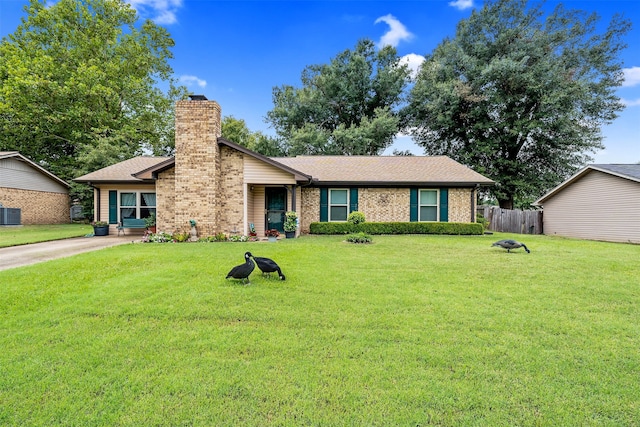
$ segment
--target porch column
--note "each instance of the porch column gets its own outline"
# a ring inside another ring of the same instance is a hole
[[[243,186],[243,230],[242,235],[247,236],[249,235],[248,224],[248,212],[249,184],[245,183]]]

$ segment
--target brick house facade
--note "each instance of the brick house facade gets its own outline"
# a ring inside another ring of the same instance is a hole
[[[115,225],[123,215],[140,215],[153,209],[156,214],[158,230],[167,232],[188,231],[190,220],[195,220],[199,236],[211,236],[218,233],[247,235],[251,224],[261,237],[268,228],[281,229],[284,211],[295,210],[299,217],[299,232],[307,233],[312,222],[345,220],[349,211],[358,210],[364,213],[367,221],[432,221],[475,222],[475,202],[479,186],[492,185],[492,181],[445,156],[425,157],[411,156],[302,156],[287,158],[269,158],[221,137],[221,110],[218,104],[201,96],[176,103],[176,155],[170,158],[139,157],[100,170],[75,179],[95,186],[97,195],[96,219],[106,220]],[[134,193],[138,203],[135,208],[122,209],[123,199],[134,200]],[[154,206],[147,206],[152,199]]]

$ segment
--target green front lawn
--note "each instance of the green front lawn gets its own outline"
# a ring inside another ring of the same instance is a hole
[[[85,224],[58,224],[54,225],[36,225],[14,226],[0,226],[0,247],[5,247],[56,240],[74,237],[80,237],[93,232],[92,226]]]
[[[640,291],[640,247],[537,236],[520,236],[533,253],[520,249],[511,254],[490,244],[510,235],[486,236],[375,236],[373,245],[346,244],[340,236],[307,237],[271,243],[130,244],[0,273],[0,425],[52,426],[57,425],[337,426],[512,425],[636,425],[640,412]],[[278,261],[288,279],[283,282],[262,278],[256,269],[248,286],[224,278],[227,272],[242,261],[246,251]]]

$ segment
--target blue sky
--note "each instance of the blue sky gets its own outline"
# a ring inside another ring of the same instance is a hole
[[[326,63],[344,49],[352,49],[360,38],[369,38],[380,44],[392,44],[409,63],[416,64],[421,56],[429,53],[446,37],[455,36],[456,23],[468,17],[473,9],[482,7],[482,0],[360,1],[294,1],[144,0],[129,0],[140,15],[166,27],[176,42],[172,64],[176,76],[194,93],[203,94],[221,104],[223,114],[245,120],[250,130],[274,134],[263,119],[272,106],[272,88],[285,84],[300,86],[300,74],[306,65]],[[640,0],[570,0],[562,2],[567,7],[601,14],[603,29],[614,13],[619,12],[632,21],[634,27],[626,39],[629,46],[622,55],[626,84],[617,91],[627,106],[616,121],[603,129],[605,149],[594,156],[596,163],[640,163]],[[0,0],[0,37],[13,32],[20,22],[27,0]],[[409,149],[418,155],[423,152],[406,137],[399,137],[392,148]],[[546,7],[551,8],[560,2],[549,0]]]

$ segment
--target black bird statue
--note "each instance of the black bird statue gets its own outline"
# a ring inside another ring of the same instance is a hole
[[[246,252],[244,256],[245,256],[246,263],[233,267],[229,273],[227,274],[226,279],[231,278],[237,279],[241,279],[243,284],[245,283],[245,278],[247,281],[247,283],[250,283],[249,276],[255,268],[255,264],[251,259],[252,255],[250,252]]]
[[[269,277],[272,272],[277,272],[280,280],[285,280],[285,276],[276,262],[271,259],[262,257],[258,257],[252,256],[257,265],[262,272],[264,276],[265,272]]]
[[[522,247],[524,248],[527,253],[530,253],[530,251],[526,246],[525,244],[509,239],[504,239],[506,240],[501,240],[496,242],[492,244],[492,248],[494,246],[498,246],[508,250],[507,251],[508,253],[512,249],[516,249]]]

